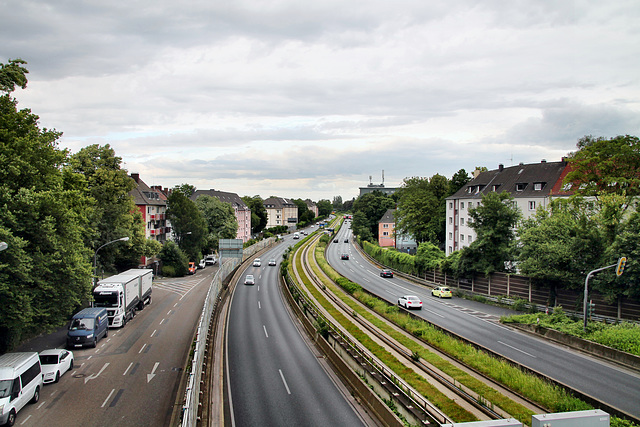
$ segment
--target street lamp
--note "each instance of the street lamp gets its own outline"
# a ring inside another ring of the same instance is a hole
[[[101,246],[95,251],[94,256],[94,287],[95,287],[97,280],[97,254],[100,249],[110,244],[120,241],[128,241],[130,237],[122,237],[124,238],[117,239],[106,243]]]

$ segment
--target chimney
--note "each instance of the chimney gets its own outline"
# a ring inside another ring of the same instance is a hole
[[[137,184],[138,182],[139,184],[140,179],[139,177],[139,173],[131,173],[131,178],[135,180]]]
[[[498,168],[499,172],[502,172],[504,170],[504,166],[503,164],[499,164]]]

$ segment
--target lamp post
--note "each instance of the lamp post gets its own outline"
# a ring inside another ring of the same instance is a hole
[[[99,250],[108,245],[119,241],[128,241],[130,237],[122,237],[124,238],[117,239],[106,243],[101,246],[97,249],[96,250],[94,254],[94,287],[96,286],[97,280],[97,255]]]

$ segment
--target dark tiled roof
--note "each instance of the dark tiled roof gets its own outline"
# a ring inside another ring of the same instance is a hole
[[[265,200],[264,199],[263,205],[267,208],[272,208],[281,209],[285,207],[292,207],[297,206],[297,205],[288,199],[284,198],[274,197],[272,197]]]
[[[454,194],[446,199],[480,199],[489,192],[494,191],[499,193],[506,191],[515,198],[545,197],[551,195],[568,194],[558,190],[562,187],[557,183],[564,177],[567,164],[564,160],[559,162],[544,162],[532,164],[524,164],[508,167],[502,167],[498,169],[481,173]]]
[[[391,223],[395,224],[395,220],[394,215],[395,209],[388,209],[383,216],[378,222],[379,223]]]
[[[160,192],[155,189],[150,188],[146,183],[140,179],[138,174],[132,174],[131,177],[136,183],[137,187],[130,191],[129,193],[134,199],[135,205],[147,205],[166,206],[166,198]]]
[[[240,210],[248,210],[249,208],[239,196],[235,193],[217,191],[213,189],[208,190],[196,190],[190,198],[195,201],[199,196],[205,195],[216,198],[222,202],[230,203],[231,205],[236,207]]]

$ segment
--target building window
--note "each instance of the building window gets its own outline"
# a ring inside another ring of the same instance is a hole
[[[452,253],[453,251],[453,250],[452,246],[449,246],[449,253]]]
[[[389,233],[387,232],[383,232],[383,236],[386,237],[390,236],[389,235]]]
[[[460,220],[460,224],[463,225],[465,224],[465,219],[461,217]]]
[[[524,191],[527,185],[526,183],[516,183],[516,191]]]
[[[387,223],[383,224],[383,228],[389,228],[389,224],[385,224]]]
[[[529,201],[529,209],[530,211],[534,211],[536,208],[536,202],[534,201]]]
[[[472,193],[473,189],[473,187],[472,186],[468,186],[467,189],[467,193],[470,193],[468,194]]]
[[[463,202],[461,202],[460,207],[462,209],[464,209],[465,203]]]
[[[468,242],[471,243],[472,241],[472,235],[468,235]]]
[[[500,185],[498,184],[492,186],[492,191],[495,192],[497,191]]]
[[[449,217],[449,224],[453,224],[453,217]]]
[[[460,240],[463,241],[464,241],[464,237],[465,237],[462,233],[460,236]]]
[[[449,232],[449,240],[452,240],[453,238],[452,232]]]
[[[537,191],[541,191],[543,189],[544,185],[544,183],[540,182],[536,183],[534,183],[534,190]]]
[[[449,205],[449,209],[453,209],[453,202],[450,202]]]

